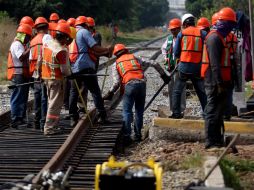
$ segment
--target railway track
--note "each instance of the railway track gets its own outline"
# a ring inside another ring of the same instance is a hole
[[[106,103],[106,105],[111,123],[107,125],[101,125],[97,123],[96,114],[96,110],[92,109],[89,113],[90,118],[92,118],[93,123],[91,124],[87,116],[83,116],[73,130],[69,125],[69,120],[64,120],[62,114],[60,124],[64,129],[64,133],[56,136],[44,136],[41,131],[30,128],[16,129],[6,128],[10,119],[10,111],[7,111],[0,115],[0,119],[2,127],[2,132],[0,132],[0,185],[10,182],[14,183],[18,181],[23,180],[26,175],[31,174],[36,174],[32,179],[32,183],[39,183],[41,175],[44,171],[56,172],[60,170],[66,172],[69,167],[73,167],[69,179],[70,187],[74,189],[93,189],[94,181],[95,165],[106,161],[111,154],[118,148],[117,145],[121,144],[121,129],[122,125],[121,106],[118,105],[121,98],[117,92],[112,101]],[[144,48],[163,38],[160,38],[147,43],[142,47],[134,48],[132,52],[145,51],[147,50],[152,51],[150,59],[156,59],[160,53],[160,48]],[[114,59],[100,65],[99,71],[113,63]],[[32,106],[32,100],[29,105]]]

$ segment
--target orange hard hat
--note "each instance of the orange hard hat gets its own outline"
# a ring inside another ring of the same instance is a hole
[[[168,29],[171,29],[169,30],[176,28],[178,28],[182,26],[181,20],[177,18],[173,18],[175,19],[170,20],[168,27]]]
[[[213,14],[212,19],[212,25],[215,25],[219,17],[219,13],[217,12]]]
[[[209,21],[206,17],[201,17],[197,22],[197,27],[201,28],[202,29],[206,28],[210,28],[211,25]]]
[[[68,24],[73,27],[75,26],[75,20],[77,19],[73,18],[69,18],[67,21]]]
[[[40,25],[48,25],[48,20],[47,22],[46,18],[42,17],[38,17],[35,21],[34,27],[36,27]]]
[[[31,36],[32,34],[32,27],[30,25],[26,24],[23,24],[19,25],[19,26],[17,30],[17,32],[24,33]]]
[[[93,18],[91,17],[87,17],[87,22],[88,26],[93,27],[95,26],[95,22]]]
[[[62,33],[67,34],[70,38],[71,36],[71,30],[69,24],[65,23],[58,23],[56,29],[56,31],[58,31]]]
[[[222,8],[219,12],[219,18],[217,19],[222,20],[237,22],[236,18],[236,14],[234,10],[229,7],[224,7],[226,8]]]
[[[67,21],[63,19],[61,19],[57,22],[60,23],[67,23]]]
[[[121,51],[126,50],[126,48],[124,44],[116,44],[114,47],[113,54],[115,55],[119,53]]]
[[[49,33],[53,38],[55,38],[56,32],[57,23],[50,22],[49,25],[49,29],[48,27]]]
[[[78,25],[87,23],[87,17],[83,16],[80,16],[76,18],[75,25],[76,27]]]
[[[20,25],[23,24],[27,24],[31,26],[32,27],[34,27],[34,22],[32,18],[28,16],[23,17],[20,21]]]
[[[59,15],[57,13],[53,13],[50,15],[50,19],[48,20],[53,21],[58,21],[59,19]]]

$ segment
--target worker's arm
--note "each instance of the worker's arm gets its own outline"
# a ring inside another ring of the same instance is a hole
[[[100,46],[96,44],[97,45],[95,45],[91,48],[94,54],[99,57],[100,56],[104,56],[111,57],[113,49],[113,46],[107,47],[108,48]]]
[[[219,85],[223,83],[220,66],[221,62],[221,58],[223,49],[224,48],[222,43],[220,39],[216,34],[211,34],[213,35],[210,35],[206,42],[207,46],[207,49],[209,57],[210,63],[211,71],[213,78],[215,81],[217,85]]]
[[[116,66],[116,62],[114,62],[112,66],[112,73],[113,83],[109,91],[108,91],[104,97],[104,100],[111,100],[114,94],[120,86],[121,82],[121,78],[117,70]]]
[[[176,60],[180,58],[181,52],[181,46],[182,32],[179,32],[177,36],[175,44],[173,48],[173,52]]]
[[[57,53],[56,57],[60,64],[60,69],[63,75],[63,76],[67,76],[71,75],[70,66],[69,68],[68,61],[69,57],[68,56],[68,52],[65,50],[60,51],[59,53]]]

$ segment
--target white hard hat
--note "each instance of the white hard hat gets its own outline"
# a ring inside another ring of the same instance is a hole
[[[187,13],[183,15],[181,19],[182,23],[183,24],[186,19],[191,18],[195,18],[192,14],[188,13]]]

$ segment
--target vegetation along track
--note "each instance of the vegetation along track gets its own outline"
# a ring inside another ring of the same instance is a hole
[[[69,177],[70,187],[80,189],[92,189],[94,185],[94,181],[95,165],[103,162],[107,160],[109,156],[113,153],[120,141],[119,135],[122,127],[121,110],[121,106],[118,105],[121,98],[118,91],[111,102],[106,102],[106,106],[109,114],[111,123],[106,125],[99,125],[96,121],[96,112],[93,108],[89,113],[89,115],[92,120],[92,126],[89,119],[86,115],[82,117],[76,126],[72,129],[69,125],[69,121],[63,119],[63,115],[61,115],[60,126],[64,127],[64,133],[59,135],[51,136],[44,136],[41,131],[30,128],[16,129],[6,128],[10,119],[10,111],[4,112],[0,117],[0,121],[5,121],[5,127],[1,124],[3,129],[0,133],[0,186],[8,182],[13,182],[21,180],[28,174],[37,174],[33,179],[33,183],[38,183],[41,172],[46,171],[55,172],[60,170],[65,172],[71,165],[73,169]],[[139,47],[132,49],[133,52],[149,50],[153,52],[149,59],[156,59],[160,52],[159,48],[143,48],[161,39],[161,38],[145,44],[143,47]],[[114,59],[100,65],[100,71],[106,66],[112,64]]]

